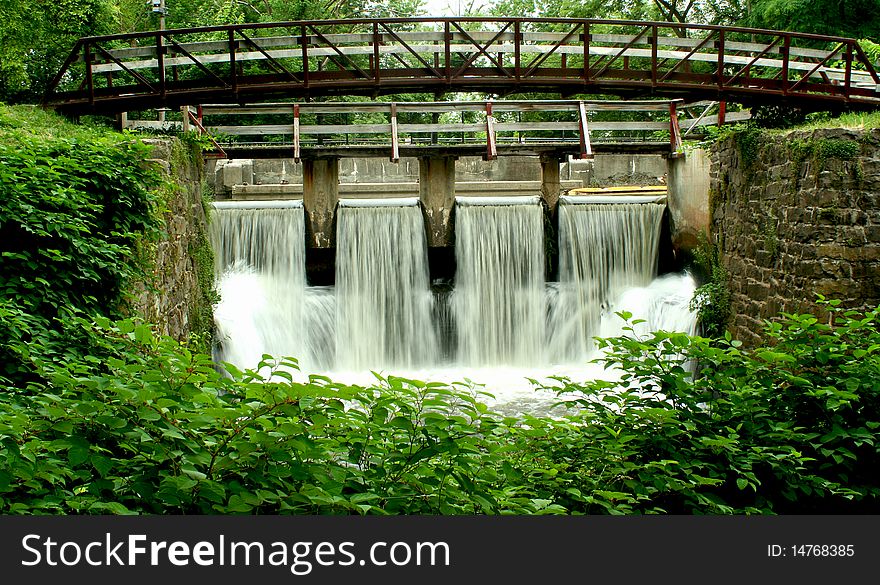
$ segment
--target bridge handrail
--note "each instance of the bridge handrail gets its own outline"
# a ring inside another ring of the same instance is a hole
[[[655,26],[667,28],[722,31],[752,35],[784,35],[799,39],[829,42],[857,42],[857,40],[849,37],[745,27],[659,21],[540,17],[410,17],[408,18],[373,18],[288,21],[265,23],[249,23],[168,29],[162,32],[170,34],[182,34],[220,32],[232,30],[251,30],[267,28],[291,28],[316,25],[325,26],[359,25],[376,23],[388,24],[466,23],[511,22],[546,24],[581,24],[617,26]],[[95,42],[155,37],[158,31],[143,31],[137,32],[81,37],[78,42]]]
[[[749,118],[747,112],[732,112],[726,115],[724,106],[716,103],[685,104],[680,100],[588,101],[564,100],[501,100],[495,101],[432,102],[353,102],[267,103],[242,106],[231,104],[207,104],[199,106],[194,113],[189,107],[183,108],[184,121],[192,119],[199,130],[234,138],[221,143],[228,146],[248,147],[250,142],[238,142],[238,137],[277,137],[274,144],[277,149],[288,143],[292,158],[297,159],[310,137],[317,137],[319,147],[326,151],[330,143],[350,146],[387,145],[392,162],[399,160],[401,146],[421,144],[486,144],[486,158],[494,158],[500,145],[535,143],[550,144],[581,143],[580,156],[586,158],[592,156],[592,143],[619,144],[638,136],[641,141],[667,141],[669,157],[681,154],[682,129],[688,133],[697,127]],[[466,121],[464,117],[441,120],[434,116],[429,123],[423,119],[400,121],[399,115],[405,113],[433,114],[479,112],[479,116]],[[362,114],[382,114],[384,119],[323,121],[321,117],[305,121],[302,116],[327,113]],[[166,129],[181,127],[181,123],[129,120],[126,127]],[[601,120],[592,116],[604,112],[636,112],[645,114],[638,119]],[[230,116],[273,115],[257,124],[231,124]],[[520,115],[495,118],[499,114],[516,114],[531,113],[530,119],[523,121]],[[208,116],[223,116],[221,123],[208,123]],[[683,112],[696,108],[702,112],[679,118]],[[715,107],[720,108],[716,115],[706,116]],[[569,112],[567,117],[554,116],[560,112]],[[331,136],[345,137],[341,142]],[[623,141],[619,132],[626,133]]]
[[[525,91],[557,86],[572,94],[585,92],[591,87],[630,91],[641,86],[655,92],[716,92],[746,97],[761,94],[804,101],[851,102],[880,107],[880,76],[855,38],[741,27],[630,20],[547,18],[453,17],[415,17],[236,24],[95,36],[80,38],[49,86],[46,103],[97,110],[96,102],[123,108],[123,102],[137,109],[136,99],[165,103],[171,93],[178,103],[196,103],[211,95],[237,97],[243,86],[252,94],[295,90],[304,95],[328,95],[346,85],[356,92],[444,91],[483,82],[480,88],[495,87]],[[74,63],[85,63],[85,75],[76,91],[54,94]],[[637,27],[633,35],[594,33],[592,26]],[[109,48],[101,44],[124,40],[132,42],[147,38],[153,43],[143,47]],[[295,28],[296,35],[260,37],[246,31]],[[227,38],[196,41],[181,36],[224,32]],[[731,33],[767,37],[767,43],[729,39]],[[528,28],[544,24],[564,25],[563,32],[532,31]],[[180,84],[177,71],[195,70],[199,78]],[[691,72],[690,64],[699,62],[715,68],[715,72]],[[796,46],[798,41],[827,43],[829,50]],[[259,68],[240,72],[236,69],[243,61],[260,61]],[[414,25],[432,25],[440,29],[416,31],[394,29]],[[372,30],[348,33],[326,30],[343,26],[353,30],[368,25]],[[491,31],[467,29],[470,23],[498,25]],[[704,37],[682,38],[688,30],[708,32]],[[628,59],[635,58],[638,64],[631,69]]]

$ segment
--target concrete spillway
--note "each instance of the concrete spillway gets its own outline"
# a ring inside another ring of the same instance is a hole
[[[221,337],[220,357],[241,367],[255,367],[262,353],[298,357],[303,373],[323,373],[337,379],[368,384],[370,369],[431,380],[461,380],[465,377],[488,385],[500,402],[535,398],[525,379],[557,374],[599,376],[601,371],[584,366],[594,353],[593,336],[621,333],[615,311],[626,310],[647,321],[639,326],[645,331],[661,328],[692,332],[696,320],[687,308],[695,285],[687,274],[656,278],[663,203],[655,200],[611,204],[563,198],[559,208],[559,281],[546,283],[545,209],[538,197],[472,197],[455,201],[455,251],[457,268],[453,285],[433,291],[428,275],[426,231],[422,208],[416,198],[340,201],[336,216],[336,286],[313,287],[306,284],[304,219],[302,207],[263,202],[260,207],[218,205],[212,230],[222,299],[215,310]]]

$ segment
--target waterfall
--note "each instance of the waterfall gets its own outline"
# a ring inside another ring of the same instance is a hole
[[[424,366],[435,356],[437,348],[432,317],[432,296],[430,292],[426,237],[422,214],[417,199],[341,200],[338,211],[336,270],[336,320],[338,331],[336,339],[336,367],[344,369],[410,368]]]
[[[254,368],[264,354],[298,357],[304,374],[324,373],[341,382],[371,384],[371,370],[434,381],[459,382],[469,378],[495,394],[494,404],[510,412],[539,411],[554,403],[557,397],[537,394],[527,380],[561,376],[586,378],[616,375],[588,362],[594,355],[592,337],[622,335],[623,321],[613,313],[626,310],[646,322],[635,327],[638,334],[660,329],[694,333],[695,317],[688,308],[695,284],[689,274],[656,277],[661,222],[665,207],[661,198],[562,197],[559,208],[559,282],[545,283],[544,209],[538,197],[458,197],[455,208],[455,279],[430,286],[425,226],[418,199],[340,200],[337,215],[336,281],[334,286],[305,286],[304,213],[300,201],[215,203],[210,235],[215,249],[220,300],[214,309],[220,343],[218,358],[244,368]]]
[[[603,337],[613,337],[632,333],[623,331],[624,321],[615,313],[625,311],[631,313],[635,319],[644,321],[633,325],[633,333],[640,335],[647,335],[654,331],[669,331],[685,333],[692,335],[696,334],[697,321],[689,306],[696,287],[696,282],[690,274],[667,274],[654,279],[647,286],[630,288],[617,298],[610,311],[602,317],[597,335]]]
[[[457,363],[470,366],[523,365],[539,364],[543,362],[545,333],[543,208],[537,197],[521,197],[501,198],[456,198],[455,252],[457,268],[452,304],[457,331]]]
[[[303,364],[303,369],[307,371],[329,371],[335,367],[336,349],[336,298],[334,288],[329,286],[312,286],[306,288],[304,301],[303,332],[305,342]]]
[[[303,303],[305,284],[305,245],[303,207],[300,201],[283,201],[261,202],[215,202],[210,229],[210,237],[214,251],[220,301],[215,308],[215,319],[218,328],[219,358],[242,368],[254,368],[264,354],[301,358],[305,347],[302,331]]]
[[[557,360],[564,362],[585,358],[594,348],[592,338],[600,334],[599,325],[603,317],[617,310],[613,306],[624,291],[636,287],[646,287],[656,275],[661,224],[665,206],[654,198],[629,198],[620,203],[621,198],[587,197],[560,197],[559,214],[559,284],[550,313],[551,351]]]

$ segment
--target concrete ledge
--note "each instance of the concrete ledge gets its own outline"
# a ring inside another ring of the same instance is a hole
[[[496,195],[529,194],[541,195],[541,181],[467,181],[455,183],[456,194],[484,194],[488,196]],[[380,196],[397,197],[403,195],[419,196],[419,186],[418,182],[400,182],[396,183],[339,183],[339,196],[356,197],[375,197]],[[303,192],[303,184],[262,184],[260,185],[233,185],[231,199],[301,198]],[[560,182],[562,190],[567,191],[580,186],[582,182],[575,180],[565,180]]]

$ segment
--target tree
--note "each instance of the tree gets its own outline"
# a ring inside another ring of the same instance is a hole
[[[880,0],[754,0],[750,14],[744,19],[743,24],[747,24],[755,27],[859,38],[872,38],[876,40],[880,34]]]
[[[36,101],[42,96],[49,82],[68,54],[76,39],[82,36],[110,33],[113,29],[115,9],[109,0],[63,0],[31,2],[24,0],[7,0],[0,4],[0,99],[16,101]]]

